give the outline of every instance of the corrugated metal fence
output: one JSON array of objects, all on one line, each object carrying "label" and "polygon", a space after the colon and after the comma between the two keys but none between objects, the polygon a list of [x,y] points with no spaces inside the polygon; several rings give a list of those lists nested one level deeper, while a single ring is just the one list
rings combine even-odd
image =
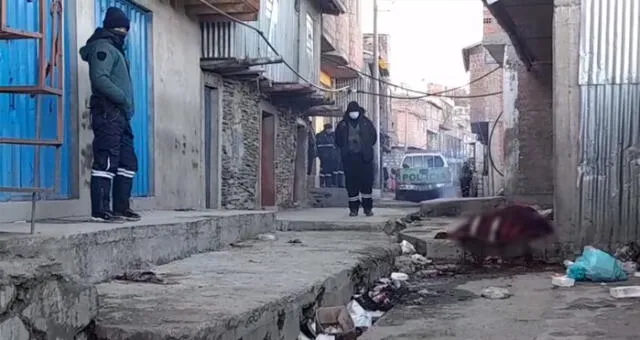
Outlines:
[{"label": "corrugated metal fence", "polygon": [[[74,35],[69,32],[67,24],[63,33],[65,81],[64,103],[53,96],[43,96],[41,118],[42,139],[56,139],[57,105],[65,105],[65,138],[62,152],[60,189],[53,196],[45,197],[49,199],[68,198],[72,193],[71,145],[73,138],[73,130],[71,122],[71,61],[72,46],[70,37]],[[0,40],[0,86],[35,86],[39,75],[37,41],[29,39],[17,40]],[[27,94],[0,94],[0,136],[5,137],[34,139],[36,134],[36,99]],[[34,187],[33,171],[35,146],[0,145],[0,186],[15,187]],[[38,1],[6,0],[7,19],[11,28],[29,31],[39,30],[38,11]],[[51,147],[41,147],[41,157],[40,182],[42,187],[53,188],[55,184],[55,149]],[[0,201],[28,199],[24,194],[0,193]],[[75,14],[72,6],[65,6],[64,21],[74,20]],[[51,20],[48,16],[48,28],[46,34],[47,47],[46,51],[50,54],[51,34]]]},{"label": "corrugated metal fence", "polygon": [[580,145],[581,158],[578,167],[577,189],[579,194],[575,216],[578,232],[574,241],[582,245],[589,244],[610,247],[622,242],[639,240],[640,236],[640,6],[640,0],[583,0],[580,56],[581,120]]}]

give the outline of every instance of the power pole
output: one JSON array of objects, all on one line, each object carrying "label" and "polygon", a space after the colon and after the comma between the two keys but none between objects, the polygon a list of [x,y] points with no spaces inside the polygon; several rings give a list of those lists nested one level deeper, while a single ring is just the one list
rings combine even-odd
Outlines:
[{"label": "power pole", "polygon": [[380,84],[378,80],[380,76],[379,69],[378,22],[378,0],[373,0],[373,57],[374,61],[373,74],[373,94],[373,102],[374,104],[373,111],[376,129],[378,136],[374,151],[377,165],[376,173],[377,175],[377,183],[373,184],[381,190],[381,196],[383,189],[382,166],[381,143],[381,134],[380,127],[381,123],[380,110],[380,100],[379,96]]}]

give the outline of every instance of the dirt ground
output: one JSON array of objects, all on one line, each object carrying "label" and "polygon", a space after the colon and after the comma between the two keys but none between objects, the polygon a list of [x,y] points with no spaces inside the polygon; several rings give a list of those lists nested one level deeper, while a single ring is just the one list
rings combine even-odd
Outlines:
[{"label": "dirt ground", "polygon": [[[620,285],[640,285],[640,279],[632,278],[626,282],[614,284],[580,283],[570,288],[554,288],[551,284],[551,274],[564,271],[556,267],[545,267],[533,272],[520,269],[502,270],[484,270],[447,276],[429,277],[420,272],[413,274],[397,305],[360,338],[367,340],[408,340],[429,339],[490,340],[606,340],[640,339],[640,299],[612,299],[609,294],[609,287]],[[482,290],[490,286],[507,288],[513,296],[505,299],[492,300],[479,296]]]}]

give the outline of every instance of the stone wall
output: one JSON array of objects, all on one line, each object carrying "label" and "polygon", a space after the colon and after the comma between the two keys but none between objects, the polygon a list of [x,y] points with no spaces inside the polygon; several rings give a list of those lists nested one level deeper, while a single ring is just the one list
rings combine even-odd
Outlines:
[{"label": "stone wall", "polygon": [[276,151],[275,179],[276,181],[276,205],[285,208],[289,208],[294,206],[294,183],[295,171],[297,127],[295,116],[288,112],[281,110],[277,116],[276,130],[277,128],[275,145]]},{"label": "stone wall", "polygon": [[80,340],[86,340],[97,314],[98,302],[98,295],[95,287],[74,282],[62,274],[62,266],[57,263],[47,263],[35,261],[11,261],[7,260],[2,262],[0,270],[0,340],[47,340],[51,339]]},{"label": "stone wall", "polygon": [[261,112],[259,102],[259,92],[254,83],[224,79],[223,104],[222,137],[221,142],[222,146],[221,173],[221,207],[228,209],[255,209],[259,207],[258,197],[259,189],[260,149],[260,134]]}]

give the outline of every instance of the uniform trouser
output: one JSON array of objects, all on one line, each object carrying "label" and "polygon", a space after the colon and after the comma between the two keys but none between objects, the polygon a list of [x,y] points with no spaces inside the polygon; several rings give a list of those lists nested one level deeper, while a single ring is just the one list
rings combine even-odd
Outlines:
[{"label": "uniform trouser", "polygon": [[336,161],[336,169],[333,171],[332,176],[333,181],[334,185],[340,188],[344,188],[345,187],[345,183],[343,167],[341,163],[340,155],[336,153],[335,157]]},{"label": "uniform trouser", "polygon": [[332,159],[328,157],[321,157],[320,160],[320,187],[333,187],[334,183],[333,179],[334,163]]},{"label": "uniform trouser", "polygon": [[373,163],[369,163],[363,162],[359,156],[355,156],[352,158],[344,159],[343,162],[346,183],[346,187],[349,199],[349,209],[353,212],[357,212],[360,205],[360,197],[362,200],[362,206],[365,212],[372,210],[373,206],[372,195],[372,191],[374,176],[374,168]]},{"label": "uniform trouser", "polygon": [[460,178],[461,191],[462,197],[469,197],[470,193],[471,185],[471,181],[473,181],[469,178],[462,178],[461,180]]},{"label": "uniform trouser", "polygon": [[110,211],[110,201],[111,189],[113,189],[113,212],[122,213],[129,209],[129,202],[132,189],[133,179],[138,168],[138,161],[134,149],[134,138],[130,122],[119,109],[98,107],[91,110],[91,125],[94,135],[92,147],[93,151],[93,162],[91,174],[91,189],[92,215]]}]

